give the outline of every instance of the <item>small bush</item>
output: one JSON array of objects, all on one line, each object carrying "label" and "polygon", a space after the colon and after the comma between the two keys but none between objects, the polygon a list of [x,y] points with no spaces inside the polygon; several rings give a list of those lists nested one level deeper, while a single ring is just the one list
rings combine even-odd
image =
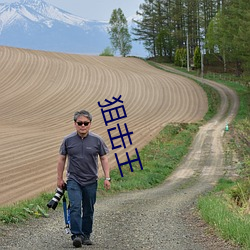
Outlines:
[{"label": "small bush", "polygon": [[106,47],[102,53],[101,52],[100,56],[114,56],[113,50],[109,47]]}]

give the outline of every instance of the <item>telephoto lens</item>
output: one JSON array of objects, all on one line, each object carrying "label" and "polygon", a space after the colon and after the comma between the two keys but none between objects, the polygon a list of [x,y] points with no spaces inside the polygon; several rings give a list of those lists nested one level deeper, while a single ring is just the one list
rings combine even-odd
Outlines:
[{"label": "telephoto lens", "polygon": [[63,195],[65,191],[65,189],[61,189],[57,187],[56,192],[53,198],[51,199],[47,205],[48,208],[51,208],[55,210],[58,204],[58,203]]}]

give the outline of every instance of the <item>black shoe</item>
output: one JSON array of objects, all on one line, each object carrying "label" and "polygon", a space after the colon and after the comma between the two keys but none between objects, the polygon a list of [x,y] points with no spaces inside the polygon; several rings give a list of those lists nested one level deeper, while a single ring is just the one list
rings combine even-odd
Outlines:
[{"label": "black shoe", "polygon": [[82,240],[82,244],[85,245],[93,245],[93,243],[90,239],[90,235],[83,235]]},{"label": "black shoe", "polygon": [[83,247],[82,246],[82,237],[80,236],[75,236],[73,239],[73,246],[77,248]]}]

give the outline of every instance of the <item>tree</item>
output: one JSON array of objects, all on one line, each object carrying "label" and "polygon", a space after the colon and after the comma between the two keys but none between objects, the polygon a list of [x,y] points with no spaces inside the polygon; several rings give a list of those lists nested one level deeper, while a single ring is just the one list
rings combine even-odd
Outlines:
[{"label": "tree", "polygon": [[176,66],[185,67],[187,66],[187,52],[186,48],[177,48],[175,54],[175,60],[174,62]]},{"label": "tree", "polygon": [[224,31],[223,23],[225,22],[223,19],[224,17],[220,11],[210,22],[206,35],[206,48],[212,53],[218,54],[222,57],[224,68],[224,72],[228,71],[227,70],[227,51],[231,51],[230,44],[229,42],[228,44],[228,38]]},{"label": "tree", "polygon": [[[250,25],[250,5],[249,0],[232,0],[231,11],[231,13],[234,17],[234,21],[237,25],[237,29],[235,33],[233,38],[234,44],[234,48],[236,52],[234,56],[237,60],[236,62],[236,66],[237,70],[236,73],[238,76],[240,72],[244,70],[243,74],[247,77],[246,78],[250,79],[250,48],[249,44],[250,28],[249,23]],[[240,62],[240,65],[238,65],[238,62]],[[233,22],[232,25],[234,25]]]},{"label": "tree", "polygon": [[142,41],[145,49],[154,57],[168,57],[168,61],[174,61],[181,64],[182,66],[186,63],[183,56],[175,55],[180,48],[179,54],[183,54],[182,48],[188,47],[188,51],[191,58],[194,56],[195,48],[203,46],[203,41],[206,40],[206,54],[210,51],[214,52],[224,63],[224,71],[234,62],[237,76],[243,72],[250,73],[250,48],[249,44],[250,28],[250,7],[249,0],[145,0],[143,4],[140,4],[137,14],[139,18],[133,20],[135,24],[133,32],[136,41]]},{"label": "tree", "polygon": [[219,5],[220,6],[222,0],[145,0],[143,4],[140,5],[137,14],[141,17],[133,22],[137,25],[133,29],[133,33],[138,41],[142,41],[146,50],[147,50],[155,57],[168,57],[172,62],[175,54],[175,48],[179,48],[186,47],[188,36],[189,49],[191,58],[194,54],[194,50],[196,46],[200,46],[201,39],[204,39],[204,33],[207,29],[208,24],[211,19],[216,13]]},{"label": "tree", "polygon": [[121,9],[119,8],[113,10],[109,23],[110,25],[110,29],[109,27],[108,32],[110,36],[110,40],[113,47],[115,51],[119,50],[120,54],[121,55],[125,57],[125,56],[129,54],[132,48],[131,41],[131,37],[128,30],[128,26],[127,21]]},{"label": "tree", "polygon": [[226,61],[229,62],[234,63],[235,67],[235,74],[239,76],[245,71],[246,73],[250,71],[250,57],[249,40],[250,28],[249,30],[250,17],[249,13],[250,9],[250,5],[248,0],[228,0],[223,6],[220,11],[214,19],[210,23],[206,39],[207,41],[207,46],[212,50],[210,51],[215,52],[214,50],[222,56],[224,63],[224,68],[226,71]]},{"label": "tree", "polygon": [[176,49],[175,54],[174,60],[174,64],[177,66],[181,66],[181,60],[180,49]]},{"label": "tree", "polygon": [[198,69],[202,68],[201,67],[201,52],[199,47],[197,46],[195,49],[193,61],[194,61],[194,67]]},{"label": "tree", "polygon": [[139,7],[140,11],[137,11],[137,15],[140,17],[139,20],[133,20],[136,25],[137,26],[133,28],[133,33],[137,38],[133,39],[136,41],[143,41],[143,44],[145,48],[149,53],[155,57],[157,56],[156,46],[157,28],[156,15],[154,5],[154,0],[145,0],[145,3],[141,4]]}]

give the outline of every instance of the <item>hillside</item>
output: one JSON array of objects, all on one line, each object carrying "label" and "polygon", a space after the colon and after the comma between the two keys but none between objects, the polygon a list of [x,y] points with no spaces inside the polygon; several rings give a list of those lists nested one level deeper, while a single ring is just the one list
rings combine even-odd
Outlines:
[{"label": "hillside", "polygon": [[1,186],[0,205],[10,203],[36,195],[45,190],[54,190],[56,183],[56,166],[59,147],[64,136],[74,130],[73,121],[73,113],[78,110],[83,109],[89,110],[93,115],[92,130],[103,137],[111,150],[107,129],[115,127],[118,122],[111,123],[106,127],[98,103],[105,104],[105,99],[111,100],[120,95],[128,116],[119,122],[123,129],[123,123],[127,123],[129,131],[133,131],[132,140],[133,144],[124,149],[112,150],[110,154],[110,164],[113,169],[116,165],[114,151],[118,154],[120,162],[125,161],[127,152],[132,156],[135,152],[135,148],[140,149],[158,133],[165,124],[172,122],[193,122],[202,119],[207,110],[207,101],[204,91],[191,80],[173,74],[167,73],[152,67],[142,60],[134,58],[104,57],[66,54],[18,49],[7,47],[0,47],[0,120],[0,180]]}]

